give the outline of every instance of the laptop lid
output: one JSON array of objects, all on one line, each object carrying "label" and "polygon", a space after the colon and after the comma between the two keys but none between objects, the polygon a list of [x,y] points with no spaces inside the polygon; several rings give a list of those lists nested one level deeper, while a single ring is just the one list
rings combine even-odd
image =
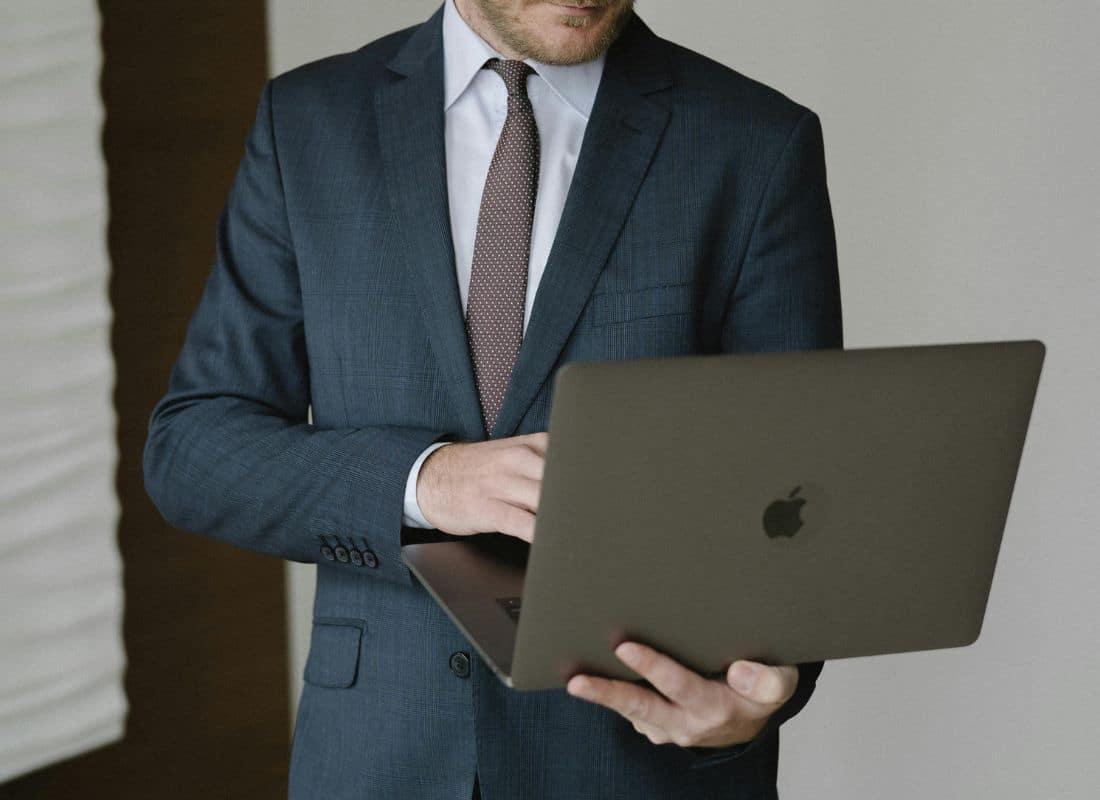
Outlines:
[{"label": "laptop lid", "polygon": [[702,673],[718,673],[738,657],[778,664],[965,645],[974,641],[980,630],[1044,354],[1040,341],[740,355],[722,354],[608,362],[570,362],[557,371],[535,539],[528,559],[510,683],[524,689],[559,687],[577,670],[635,679],[613,655],[614,646],[628,637],[647,642]]}]

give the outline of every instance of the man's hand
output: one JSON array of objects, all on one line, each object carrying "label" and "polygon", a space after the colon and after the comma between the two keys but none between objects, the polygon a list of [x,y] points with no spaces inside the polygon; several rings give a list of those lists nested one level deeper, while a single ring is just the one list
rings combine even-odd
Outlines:
[{"label": "man's hand", "polygon": [[743,660],[734,662],[727,671],[724,681],[707,679],[663,654],[639,643],[624,642],[614,651],[620,660],[650,682],[658,691],[629,682],[586,675],[574,675],[565,687],[571,695],[606,706],[627,718],[637,731],[656,744],[673,743],[681,746],[721,747],[750,741],[762,730],[770,716],[792,696],[797,686],[798,672],[795,666],[773,667]]},{"label": "man's hand", "polygon": [[485,532],[498,532],[514,536],[530,543],[533,539],[535,517],[539,499],[548,433],[541,432],[522,436],[479,442],[461,442],[448,444],[433,451],[423,462],[417,478],[417,502],[424,517],[433,527],[450,534],[467,535]]}]

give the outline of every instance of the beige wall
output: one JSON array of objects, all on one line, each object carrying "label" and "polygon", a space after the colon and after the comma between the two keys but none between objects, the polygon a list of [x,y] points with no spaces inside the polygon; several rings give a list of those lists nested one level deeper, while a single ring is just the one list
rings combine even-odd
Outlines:
[{"label": "beige wall", "polygon": [[[1100,548],[1090,507],[1100,472],[1099,376],[1100,186],[1095,148],[1100,117],[1096,96],[1100,67],[1093,40],[1100,25],[1100,8],[1090,0],[887,3],[876,0],[660,3],[642,0],[636,9],[656,31],[778,88],[821,114],[835,211],[848,346],[1038,337],[1047,342],[1048,356],[982,636],[975,646],[958,650],[827,663],[813,702],[784,732],[780,790],[793,797],[1086,798],[1100,783],[1100,763],[1094,758],[1100,703],[1095,685],[1100,649],[1094,610],[1100,607]],[[269,0],[274,71],[362,43],[427,17],[438,3]],[[309,567],[290,570],[295,692],[311,603]]]}]

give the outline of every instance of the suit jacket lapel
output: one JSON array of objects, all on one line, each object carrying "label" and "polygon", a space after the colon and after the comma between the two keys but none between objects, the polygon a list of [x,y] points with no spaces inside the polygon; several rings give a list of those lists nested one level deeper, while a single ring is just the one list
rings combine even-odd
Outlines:
[{"label": "suit jacket lapel", "polygon": [[377,91],[375,104],[381,153],[390,197],[432,350],[447,378],[446,385],[462,421],[464,438],[484,439],[485,431],[469,352],[457,280],[447,198],[444,133],[442,20],[443,6],[417,28],[387,66],[404,77],[382,85]]},{"label": "suit jacket lapel", "polygon": [[[621,229],[665,127],[669,111],[646,96],[671,84],[670,71],[656,37],[635,13],[609,52],[554,242],[536,296],[524,338],[492,437],[511,436],[554,366]],[[444,136],[442,7],[413,33],[386,66],[403,77],[378,88],[376,100],[379,139],[389,193],[434,354],[448,378],[447,385],[462,420],[466,437],[478,439],[485,435],[458,290],[447,200]]]},{"label": "suit jacket lapel", "polygon": [[539,287],[521,349],[493,433],[493,438],[511,436],[551,372],[588,298],[620,232],[667,123],[669,111],[646,95],[671,85],[671,74],[656,36],[635,14],[609,51],[557,232]]}]

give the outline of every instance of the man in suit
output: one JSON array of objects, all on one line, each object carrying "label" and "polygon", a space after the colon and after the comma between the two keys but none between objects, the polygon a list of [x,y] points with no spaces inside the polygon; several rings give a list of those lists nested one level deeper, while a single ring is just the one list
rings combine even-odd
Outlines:
[{"label": "man in suit", "polygon": [[626,0],[579,0],[574,8],[529,0],[448,0],[424,23],[381,38],[356,51],[305,65],[268,81],[217,231],[217,258],[163,398],[152,413],[145,455],[146,488],[168,521],[263,554],[318,564],[313,626],[292,750],[290,792],[295,797],[498,798],[679,798],[775,796],[779,725],[805,706],[822,664],[773,667],[737,661],[722,680],[703,678],[655,651],[627,642],[616,651],[649,685],[575,676],[565,691],[515,692],[502,686],[400,561],[401,544],[494,531],[532,540],[555,368],[568,361],[838,347],[842,344],[836,252],[818,115],[776,91],[652,33]]}]

